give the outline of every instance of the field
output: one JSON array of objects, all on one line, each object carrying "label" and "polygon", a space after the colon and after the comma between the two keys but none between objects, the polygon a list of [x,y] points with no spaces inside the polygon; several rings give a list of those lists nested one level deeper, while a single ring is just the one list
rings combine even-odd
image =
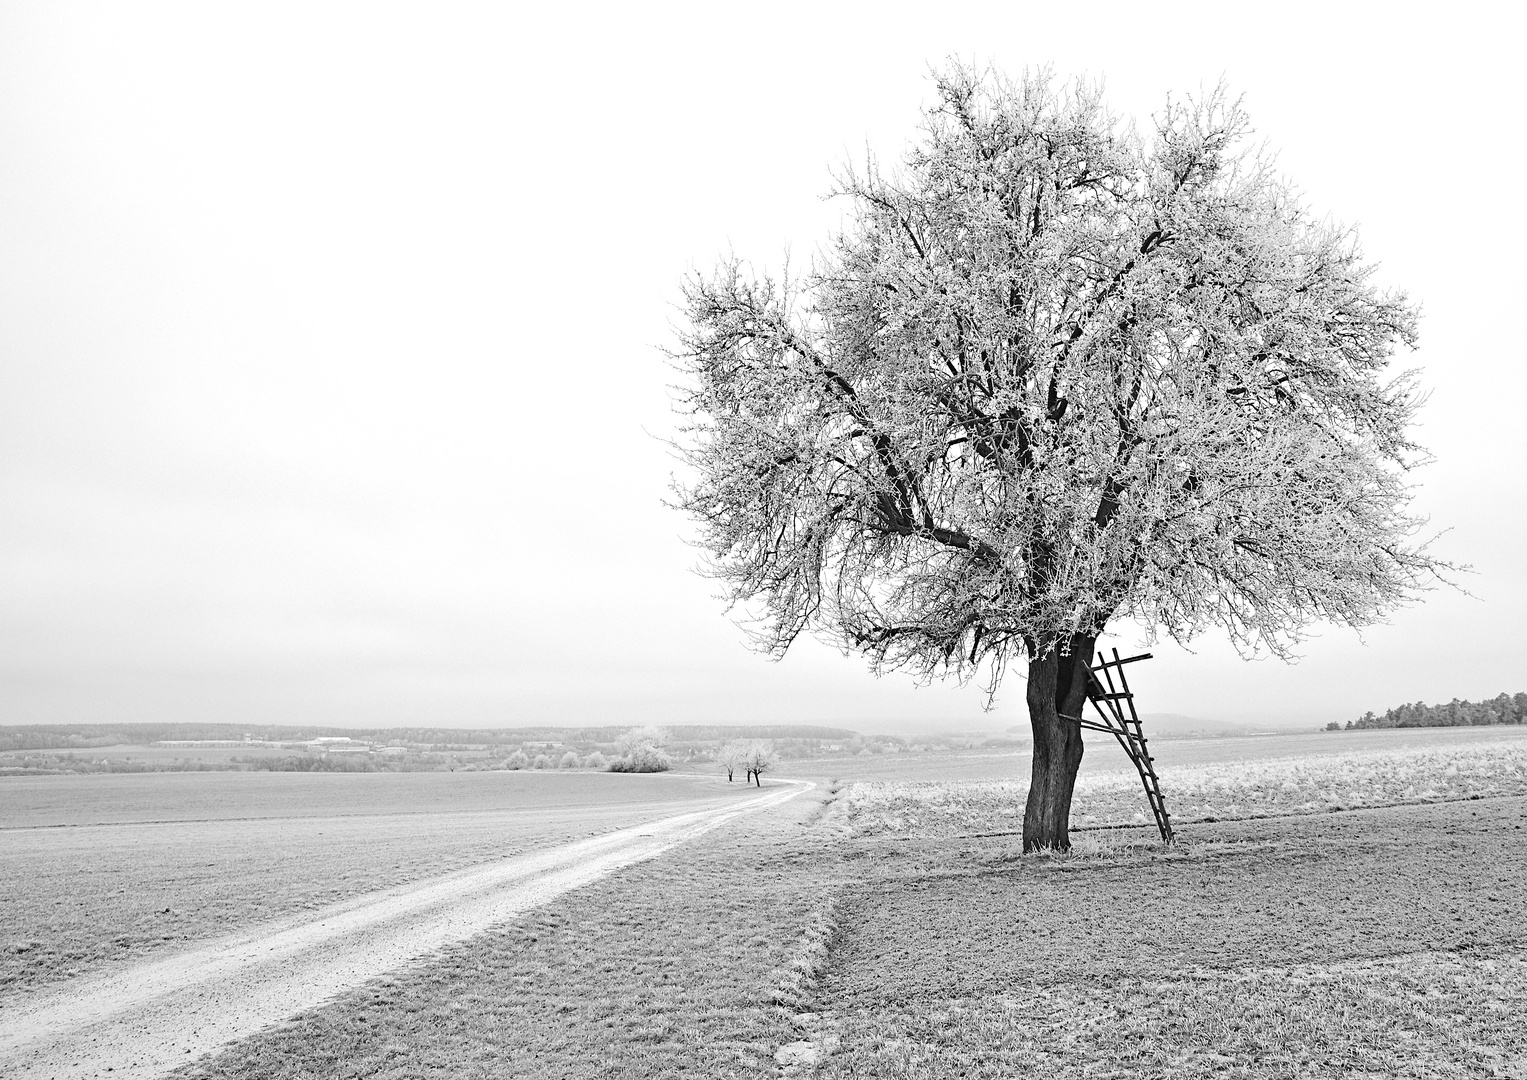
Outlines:
[{"label": "field", "polygon": [[[1158,753],[1157,767],[1170,814],[1177,823],[1329,812],[1400,803],[1445,801],[1527,793],[1527,740],[1519,737],[1452,744],[1431,743],[1303,756],[1232,760],[1199,765],[1170,764],[1170,755]],[[882,780],[857,783],[840,808],[847,826],[857,834],[894,833],[923,836],[1010,832],[1020,829],[1027,783],[1019,780],[907,781]],[[1127,771],[1092,771],[1079,776],[1071,814],[1074,830],[1148,824],[1139,777],[1130,766]],[[1129,760],[1120,752],[1115,759],[1125,767]]]},{"label": "field", "polygon": [[229,932],[265,920],[701,805],[727,793],[715,778],[599,774],[475,773],[320,774],[219,772],[0,778],[0,999],[85,973],[100,965],[138,960],[156,950]]},{"label": "field", "polygon": [[[357,990],[178,1072],[184,1078],[472,1075],[491,1077],[974,1077],[1527,1077],[1527,895],[1527,783],[1520,769],[1527,739],[1494,732],[1377,732],[1156,743],[1168,798],[1180,804],[1179,844],[1164,849],[1145,828],[1083,832],[1070,856],[1020,856],[1007,798],[1017,759],[1009,753],[885,755],[811,763],[821,786],[810,795],[559,899],[523,919]],[[415,814],[351,811],[362,789],[323,788],[334,781],[449,781],[453,773],[391,777],[193,774],[175,780],[308,781],[299,798],[253,786],[241,796],[247,807],[301,804],[307,816],[221,824],[222,829],[280,821],[292,855],[272,887],[265,912],[352,886],[316,864],[338,822],[358,839],[362,823],[388,821],[382,837],[343,863],[351,877],[430,871],[429,838],[445,839],[446,861],[492,857],[491,827],[474,833],[470,820],[513,821],[513,809],[493,806],[488,774],[468,774],[457,797],[477,809],[451,810],[427,785],[414,790]],[[1118,748],[1098,742],[1084,783],[1095,815],[1134,815],[1142,798]],[[189,861],[155,900],[194,914],[199,903]],[[182,816],[205,816],[205,791],[188,785],[176,795]],[[591,814],[603,791],[565,799],[566,815]],[[690,798],[735,794],[715,781],[694,780]],[[28,828],[43,849],[77,830]],[[513,774],[549,784],[583,782],[585,776]],[[231,917],[260,919],[246,904]],[[143,778],[69,777],[74,782]],[[551,799],[551,786],[523,798]]]},{"label": "field", "polygon": [[745,838],[729,831],[709,835],[674,858],[642,864],[544,908],[534,916],[446,952],[420,968],[374,984],[178,1073],[177,1077],[424,1076],[533,1077],[755,1077],[776,1075],[775,1050],[798,1036],[791,1017],[811,992],[825,896],[813,885],[824,862],[823,833],[809,824],[820,804],[798,799],[750,827]]},{"label": "field", "polygon": [[[1275,760],[1316,759],[1354,752],[1362,754],[1432,747],[1456,748],[1495,742],[1527,743],[1527,726],[1493,726],[1472,728],[1383,729],[1346,732],[1302,732],[1253,736],[1153,739],[1149,743],[1159,769]],[[931,753],[905,753],[817,759],[787,763],[789,774],[815,779],[843,778],[858,781],[960,781],[994,779],[1027,780],[1029,751],[1025,748],[985,749]],[[1088,731],[1081,773],[1134,773],[1132,765],[1111,737]]]},{"label": "field", "polygon": [[20,774],[20,764],[28,758],[61,756],[92,762],[107,761],[118,764],[135,763],[158,769],[176,766],[226,768],[238,759],[277,758],[291,755],[293,751],[276,747],[257,746],[213,747],[171,747],[137,744],[116,744],[101,747],[0,752],[0,770],[13,769]]},{"label": "field", "polygon": [[1527,873],[1527,797],[1507,798],[1185,827],[1177,852],[1134,842],[1069,858],[1013,857],[973,843],[954,850],[934,841],[867,841],[882,878],[846,889],[841,933],[820,1001],[833,1015],[837,1053],[823,1062],[823,1077],[1176,1076],[1527,1076],[1527,1037],[1518,1021],[1527,1005],[1523,881]]}]

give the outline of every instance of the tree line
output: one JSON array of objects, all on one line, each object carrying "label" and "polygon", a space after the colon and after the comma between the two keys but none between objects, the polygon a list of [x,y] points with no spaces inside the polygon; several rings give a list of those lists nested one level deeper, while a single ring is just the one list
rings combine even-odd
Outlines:
[{"label": "tree line", "polygon": [[[1400,705],[1379,714],[1369,711],[1356,721],[1348,721],[1346,729],[1469,726],[1486,726],[1500,724],[1521,724],[1527,717],[1527,693],[1508,694],[1504,692],[1493,698],[1474,702],[1455,699],[1445,704],[1428,705],[1420,701]],[[1333,721],[1329,729],[1335,730],[1339,725]]]}]

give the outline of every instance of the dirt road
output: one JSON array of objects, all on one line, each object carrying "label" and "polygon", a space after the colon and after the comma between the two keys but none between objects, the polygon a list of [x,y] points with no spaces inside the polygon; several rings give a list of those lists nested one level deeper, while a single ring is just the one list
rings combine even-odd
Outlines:
[{"label": "dirt road", "polygon": [[786,781],[785,785],[732,806],[687,813],[386,892],[368,895],[103,976],[81,980],[29,1001],[8,1004],[0,1015],[0,1075],[12,1080],[110,1077],[114,1080],[154,1077],[318,1004],[324,1000],[589,883],[617,869],[653,857],[744,814],[787,801],[813,785]]}]

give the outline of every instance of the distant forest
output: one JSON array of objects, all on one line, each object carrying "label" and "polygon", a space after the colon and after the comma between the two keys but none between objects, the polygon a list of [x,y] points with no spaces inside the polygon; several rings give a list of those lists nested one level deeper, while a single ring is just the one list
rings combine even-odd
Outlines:
[{"label": "distant forest", "polygon": [[1502,693],[1494,698],[1477,702],[1454,700],[1446,704],[1428,705],[1422,702],[1401,705],[1378,715],[1369,710],[1362,718],[1346,723],[1346,729],[1469,726],[1484,726],[1502,724],[1522,724],[1527,717],[1527,692],[1513,695]]}]

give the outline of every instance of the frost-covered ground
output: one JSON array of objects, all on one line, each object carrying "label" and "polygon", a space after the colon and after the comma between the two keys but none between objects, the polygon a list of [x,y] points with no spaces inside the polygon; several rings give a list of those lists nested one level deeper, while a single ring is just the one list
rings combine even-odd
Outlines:
[{"label": "frost-covered ground", "polygon": [[530,772],[322,774],[208,772],[0,777],[0,1010],[12,996],[114,965],[137,963],[164,949],[178,948],[375,892],[389,889],[741,796],[740,784],[667,774],[534,773]]},{"label": "frost-covered ground", "polygon": [[1020,855],[1017,836],[950,839],[887,834],[847,839],[846,850],[866,852],[839,906],[840,929],[816,1009],[831,1020],[834,1050],[812,1075],[820,1080],[900,1080],[1165,1077],[1186,1080],[1388,1077],[1424,1080],[1527,1077],[1527,920],[1527,796],[1182,825],[1175,848],[1164,848],[1147,829],[1083,834],[1081,856]]},{"label": "frost-covered ground", "polygon": [[[1304,813],[1527,793],[1527,740],[1504,738],[1453,745],[1429,745],[1316,756],[1160,768],[1160,778],[1169,813],[1179,822]],[[1027,780],[987,780],[963,781],[868,781],[854,784],[842,798],[839,813],[856,836],[898,833],[925,835],[1006,831],[1020,828]],[[1077,828],[1148,823],[1148,811],[1139,778],[1132,773],[1082,774],[1077,785],[1071,822]]]}]

